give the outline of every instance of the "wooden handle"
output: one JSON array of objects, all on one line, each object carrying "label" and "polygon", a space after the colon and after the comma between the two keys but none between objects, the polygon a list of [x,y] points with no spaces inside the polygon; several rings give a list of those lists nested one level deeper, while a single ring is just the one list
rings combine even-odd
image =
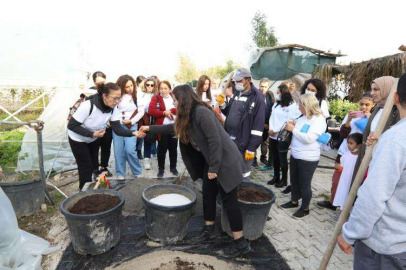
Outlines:
[{"label": "wooden handle", "polygon": [[[371,146],[367,147],[366,152],[363,158],[353,183],[347,199],[343,210],[341,213],[337,223],[335,227],[333,235],[324,254],[320,265],[319,270],[324,270],[326,269],[332,254],[335,248],[338,236],[340,235],[343,224],[347,221],[351,209],[353,205],[359,188],[362,182],[364,176],[372,158],[372,153],[377,141],[375,141]],[[394,103],[394,94],[396,91],[398,83],[398,79],[396,79],[393,85],[390,93],[387,99],[386,103],[379,121],[374,133],[376,137],[380,137],[386,124],[392,110]]]}]

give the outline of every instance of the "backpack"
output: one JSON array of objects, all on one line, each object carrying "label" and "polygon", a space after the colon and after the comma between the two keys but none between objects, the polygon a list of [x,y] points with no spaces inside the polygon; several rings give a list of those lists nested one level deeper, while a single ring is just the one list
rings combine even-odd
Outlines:
[{"label": "backpack", "polygon": [[[82,93],[80,96],[80,99],[77,100],[72,107],[68,108],[70,109],[67,119],[69,121],[77,110],[82,103],[87,100],[86,96]],[[89,114],[90,116],[93,110],[93,104],[90,98],[91,103],[90,112],[89,110]]]}]

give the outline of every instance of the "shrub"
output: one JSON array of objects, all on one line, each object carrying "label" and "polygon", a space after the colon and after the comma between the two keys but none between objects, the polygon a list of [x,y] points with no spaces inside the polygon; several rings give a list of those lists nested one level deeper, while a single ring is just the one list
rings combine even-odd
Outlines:
[{"label": "shrub", "polygon": [[329,102],[329,110],[331,114],[331,118],[338,118],[338,121],[341,122],[349,111],[352,110],[359,110],[359,106],[358,103],[352,103],[346,100],[337,99]]},{"label": "shrub", "polygon": [[[3,143],[0,143],[0,163],[2,167],[4,172],[9,172],[13,171],[17,164],[18,156],[21,149],[21,143],[12,143],[7,142]],[[24,132],[17,130],[14,130],[0,134],[0,141],[3,140],[22,140],[24,135]]]}]

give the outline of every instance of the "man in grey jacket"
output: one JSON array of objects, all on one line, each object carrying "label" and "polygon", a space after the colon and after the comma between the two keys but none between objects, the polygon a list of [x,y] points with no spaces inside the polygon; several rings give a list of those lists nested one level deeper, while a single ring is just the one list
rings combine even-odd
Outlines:
[{"label": "man in grey jacket", "polygon": [[368,177],[358,191],[358,197],[348,222],[343,225],[342,232],[338,239],[339,246],[347,255],[352,253],[352,244],[354,248],[354,269],[383,269],[387,270],[396,269],[406,269],[406,151],[406,142],[405,138],[406,128],[406,73],[404,73],[399,80],[397,91],[394,96],[396,105],[400,113],[401,120],[381,136],[374,150],[373,157],[369,167]]}]

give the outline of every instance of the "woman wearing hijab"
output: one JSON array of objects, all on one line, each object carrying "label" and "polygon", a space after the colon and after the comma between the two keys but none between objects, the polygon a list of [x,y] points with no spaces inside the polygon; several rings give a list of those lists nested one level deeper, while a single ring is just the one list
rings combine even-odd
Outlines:
[{"label": "woman wearing hijab", "polygon": [[[366,148],[367,146],[372,144],[374,140],[378,140],[379,137],[374,136],[374,132],[377,126],[387,100],[395,80],[395,78],[391,76],[384,76],[376,79],[372,82],[371,87],[371,95],[373,100],[376,105],[370,117],[366,127],[363,133],[363,145],[358,156],[354,171],[353,177],[352,181],[353,181],[357,173],[362,160],[365,154]],[[400,118],[399,113],[396,106],[394,105],[387,121],[382,132],[382,133],[389,129],[390,127],[398,122]]]},{"label": "woman wearing hijab", "polygon": [[174,130],[180,141],[180,149],[185,165],[193,180],[203,179],[203,208],[205,224],[203,231],[195,240],[201,242],[215,237],[216,198],[219,192],[231,226],[234,242],[223,251],[227,257],[235,257],[250,251],[250,245],[243,235],[243,228],[242,217],[237,197],[237,187],[243,180],[243,167],[244,163],[237,146],[229,137],[210,105],[200,99],[189,85],[179,85],[173,91],[174,104],[177,109],[177,117],[174,123],[166,125],[143,127],[139,131],[160,134],[171,134]]}]

